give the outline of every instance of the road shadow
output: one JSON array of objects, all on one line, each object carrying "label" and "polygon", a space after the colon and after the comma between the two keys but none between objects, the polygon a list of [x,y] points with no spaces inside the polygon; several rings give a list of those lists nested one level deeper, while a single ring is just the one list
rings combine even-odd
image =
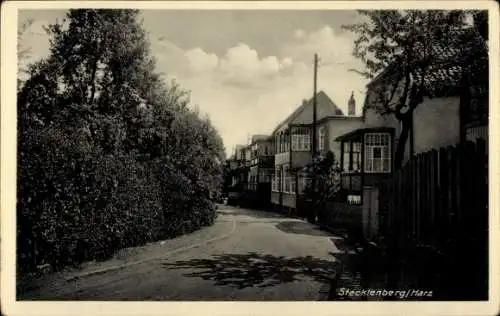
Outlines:
[{"label": "road shadow", "polygon": [[346,239],[339,237],[333,237],[329,239],[331,240],[331,241],[335,246],[338,250],[344,253],[349,253],[353,251],[355,251],[354,250],[353,246],[349,244],[346,240]]},{"label": "road shadow", "polygon": [[206,280],[214,281],[216,285],[222,286],[226,285],[241,289],[252,287],[258,287],[262,288],[302,280],[306,278],[325,283],[330,283],[331,279],[334,278],[336,269],[336,262],[317,258],[311,256],[293,257],[276,256],[268,254],[260,254],[252,252],[245,254],[230,254],[216,255],[209,259],[195,259],[184,261],[179,261],[172,263],[163,263],[164,267],[170,269],[189,269],[195,271],[183,274],[188,277],[197,277]]},{"label": "road shadow", "polygon": [[281,214],[263,210],[252,210],[241,208],[236,208],[238,209],[233,208],[233,209],[222,209],[217,212],[221,215],[242,215],[251,217],[259,219],[270,218],[279,218],[283,219],[287,218],[286,216]]},{"label": "road shadow", "polygon": [[285,221],[278,223],[275,227],[280,230],[286,233],[290,233],[317,236],[332,237],[333,235],[329,232],[320,229],[314,226],[309,223],[300,221]]}]

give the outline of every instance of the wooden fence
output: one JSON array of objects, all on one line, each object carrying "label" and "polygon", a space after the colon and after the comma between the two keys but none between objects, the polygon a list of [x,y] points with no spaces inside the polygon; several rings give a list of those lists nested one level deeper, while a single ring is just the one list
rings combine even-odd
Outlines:
[{"label": "wooden fence", "polygon": [[464,241],[467,245],[485,247],[488,228],[488,164],[485,141],[480,138],[476,143],[468,142],[464,144],[432,151],[417,155],[406,164],[403,169],[396,173],[392,179],[381,184],[379,196],[379,210],[380,236],[395,242],[398,247],[415,246],[428,246],[434,249],[445,252],[454,251],[458,247],[464,246]]},{"label": "wooden fence", "polygon": [[422,275],[431,279],[432,272],[445,278],[442,284],[447,284],[441,291],[450,297],[468,299],[474,297],[478,299],[487,299],[488,287],[488,163],[485,140],[479,139],[474,143],[470,142],[460,145],[434,150],[415,156],[391,179],[379,185],[378,241],[386,246],[392,258],[410,258],[409,261],[422,261]]}]

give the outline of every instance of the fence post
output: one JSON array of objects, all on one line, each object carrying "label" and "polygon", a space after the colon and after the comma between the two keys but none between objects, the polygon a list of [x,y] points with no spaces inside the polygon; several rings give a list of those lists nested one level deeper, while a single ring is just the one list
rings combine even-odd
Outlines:
[{"label": "fence post", "polygon": [[458,185],[457,177],[458,153],[457,147],[449,147],[449,156],[450,160],[449,167],[449,196],[448,194],[449,202],[449,209],[450,215],[449,220],[449,224],[448,246],[451,246],[451,251],[454,252],[457,245],[458,232],[456,228],[458,221],[457,189]]},{"label": "fence post", "polygon": [[432,150],[430,156],[430,179],[429,183],[430,199],[429,203],[430,209],[430,224],[429,230],[431,231],[430,240],[430,245],[436,246],[437,237],[436,234],[436,229],[440,229],[439,228],[436,221],[439,205],[439,201],[436,197],[436,192],[437,194],[439,189],[438,166],[439,162],[438,159],[439,158],[437,150]]},{"label": "fence post", "polygon": [[440,190],[440,202],[439,215],[438,226],[440,229],[438,230],[439,234],[439,244],[440,248],[446,247],[446,240],[448,232],[448,193],[448,169],[449,165],[448,160],[448,153],[445,148],[441,148],[439,152],[439,166],[440,184],[439,182]]}]

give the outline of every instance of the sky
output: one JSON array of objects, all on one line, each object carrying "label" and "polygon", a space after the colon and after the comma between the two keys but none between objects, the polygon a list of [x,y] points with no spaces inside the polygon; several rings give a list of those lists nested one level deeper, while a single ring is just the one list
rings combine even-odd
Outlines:
[{"label": "sky", "polygon": [[[313,61],[315,52],[320,56],[317,89],[325,92],[341,110],[347,113],[347,101],[353,91],[356,101],[356,112],[360,115],[367,80],[349,69],[363,69],[363,64],[352,56],[354,35],[341,29],[342,24],[356,23],[360,18],[355,11],[339,10],[289,10],[145,10],[140,12],[143,26],[149,34],[152,55],[157,58],[157,71],[164,73],[168,79],[175,78],[183,88],[190,91],[192,104],[197,106],[202,114],[207,114],[223,139],[227,154],[231,154],[235,144],[246,144],[251,134],[268,134],[306,99],[313,97]],[[49,39],[42,26],[61,20],[67,11],[61,10],[19,10],[18,25],[31,18],[34,22],[21,41],[21,46],[31,48],[29,63],[48,55]]]}]

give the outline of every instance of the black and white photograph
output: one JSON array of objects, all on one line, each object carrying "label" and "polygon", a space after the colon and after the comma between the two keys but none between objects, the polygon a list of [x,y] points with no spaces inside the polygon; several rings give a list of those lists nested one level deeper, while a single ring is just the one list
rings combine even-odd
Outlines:
[{"label": "black and white photograph", "polygon": [[[100,308],[84,314],[100,314],[108,303],[141,302],[146,305],[116,314],[146,313],[148,302],[279,302],[274,312],[299,315],[289,303],[303,302],[302,313],[317,314],[306,304],[320,303],[326,316],[353,307],[349,313],[370,314],[370,302],[417,303],[403,313],[425,313],[417,309],[429,303],[483,303],[488,315],[498,314],[498,270],[491,250],[498,246],[498,198],[493,199],[492,174],[498,145],[491,118],[498,113],[498,76],[490,70],[498,64],[498,5],[489,1],[461,2],[452,7],[410,2],[329,2],[310,4],[301,1],[221,2],[163,3],[102,1],[21,4],[13,0],[8,7],[11,18],[9,49],[15,57],[7,62],[2,49],[2,299],[5,315],[19,315],[13,304],[72,302],[67,314],[84,313],[85,302],[99,302]],[[231,305],[235,314],[256,315],[250,307]],[[431,313],[456,314],[462,311],[442,308]],[[2,47],[6,37],[2,26]]]}]

